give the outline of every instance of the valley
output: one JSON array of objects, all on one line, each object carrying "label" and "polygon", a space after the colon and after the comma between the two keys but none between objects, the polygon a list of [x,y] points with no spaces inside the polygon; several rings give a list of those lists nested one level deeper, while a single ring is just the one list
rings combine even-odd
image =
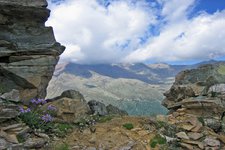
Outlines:
[{"label": "valley", "polygon": [[142,116],[146,116],[158,114],[166,114],[167,110],[160,104],[164,98],[163,94],[169,89],[174,81],[176,74],[182,70],[194,68],[200,65],[210,63],[214,63],[214,61],[210,61],[192,65],[172,65],[161,63],[147,65],[143,63],[131,64],[108,64],[84,65],[72,63],[61,63],[56,66],[56,69],[47,89],[47,98],[52,98],[60,95],[63,91],[68,90],[76,90],[82,93],[87,101],[94,100],[101,102],[107,105],[111,104],[121,109],[127,111],[131,115]]}]

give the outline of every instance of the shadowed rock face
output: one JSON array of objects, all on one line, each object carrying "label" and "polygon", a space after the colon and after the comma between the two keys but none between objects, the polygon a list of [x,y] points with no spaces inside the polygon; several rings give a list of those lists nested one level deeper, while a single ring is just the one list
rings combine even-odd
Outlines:
[{"label": "shadowed rock face", "polygon": [[54,68],[58,61],[59,55],[63,52],[65,48],[55,41],[53,31],[51,27],[45,27],[45,23],[49,16],[50,12],[47,8],[47,4],[46,0],[0,0],[0,93],[10,92],[13,89],[18,89],[20,92],[20,98],[26,101],[31,98],[38,97],[46,97],[46,88],[50,79],[51,79],[54,69]]}]

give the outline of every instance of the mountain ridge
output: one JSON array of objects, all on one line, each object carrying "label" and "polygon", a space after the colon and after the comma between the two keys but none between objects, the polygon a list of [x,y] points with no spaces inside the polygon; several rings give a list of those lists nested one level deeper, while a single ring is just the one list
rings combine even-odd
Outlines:
[{"label": "mountain ridge", "polygon": [[[51,98],[60,95],[63,91],[73,89],[81,92],[88,101],[92,100],[96,100],[102,102],[106,104],[112,104],[122,109],[126,110],[129,114],[138,115],[144,115],[158,113],[158,114],[167,112],[165,108],[161,106],[161,102],[164,98],[163,93],[167,91],[175,80],[175,75],[183,70],[195,68],[201,65],[207,64],[207,62],[200,62],[202,63],[191,65],[170,65],[165,63],[151,64],[147,65],[142,63],[131,64],[125,63],[127,64],[100,64],[86,65],[71,63],[66,63],[58,64],[53,77],[49,84],[47,98]],[[209,62],[213,63],[212,61]]]}]

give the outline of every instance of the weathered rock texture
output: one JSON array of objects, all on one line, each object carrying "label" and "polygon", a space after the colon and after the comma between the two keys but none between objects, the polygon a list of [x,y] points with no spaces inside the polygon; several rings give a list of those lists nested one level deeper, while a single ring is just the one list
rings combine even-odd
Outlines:
[{"label": "weathered rock texture", "polygon": [[194,108],[196,109],[204,107],[211,110],[213,110],[209,108],[220,108],[225,106],[225,104],[222,98],[221,97],[224,93],[225,91],[223,87],[223,86],[225,82],[225,64],[224,62],[220,62],[220,63],[205,65],[198,68],[184,71],[181,72],[177,75],[174,83],[168,92],[165,93],[166,98],[163,102],[163,105],[167,107],[167,108],[171,110],[171,109],[175,110],[180,107],[190,108]]},{"label": "weathered rock texture", "polygon": [[83,96],[80,92],[73,90],[68,90],[66,91],[65,91],[59,96],[55,98],[51,99],[49,99],[47,104],[43,106],[44,110],[46,110],[49,105],[51,105],[57,108],[55,117],[57,118],[56,122],[59,121],[63,122],[72,123],[76,122],[80,119],[88,115],[90,111],[89,107]]},{"label": "weathered rock texture", "polygon": [[223,62],[213,64],[205,65],[195,69],[184,71],[178,74],[174,83],[169,91],[165,93],[166,98],[163,102],[163,105],[167,107],[170,111],[170,114],[166,117],[168,118],[167,122],[172,125],[175,125],[181,132],[177,133],[176,136],[179,140],[180,146],[185,149],[224,149],[225,139],[224,133],[225,129],[225,88],[225,63]]},{"label": "weathered rock texture", "polygon": [[0,93],[10,92],[13,88],[19,90],[20,94],[20,99],[27,100],[31,98],[38,97],[42,97],[42,98],[46,96],[46,88],[50,79],[51,79],[54,69],[54,68],[58,61],[60,54],[64,51],[64,47],[57,43],[54,37],[53,31],[51,27],[45,27],[45,23],[49,16],[50,12],[47,8],[47,4],[46,0],[0,0]]}]

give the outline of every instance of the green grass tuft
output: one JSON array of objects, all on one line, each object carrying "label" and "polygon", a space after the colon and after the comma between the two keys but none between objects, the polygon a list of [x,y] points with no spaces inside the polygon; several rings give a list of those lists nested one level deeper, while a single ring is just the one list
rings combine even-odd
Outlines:
[{"label": "green grass tuft", "polygon": [[54,149],[57,150],[69,150],[69,145],[65,143],[57,145],[56,146]]},{"label": "green grass tuft", "polygon": [[99,118],[98,122],[102,123],[107,122],[113,119],[113,116],[103,116]]},{"label": "green grass tuft", "polygon": [[67,135],[68,131],[69,130],[73,128],[73,126],[69,124],[65,123],[59,123],[55,125],[54,129],[54,133],[59,137],[65,137]]},{"label": "green grass tuft", "polygon": [[150,142],[150,144],[151,148],[155,148],[157,144],[161,145],[166,144],[166,139],[160,135],[158,134],[156,135],[155,136]]},{"label": "green grass tuft", "polygon": [[128,130],[130,130],[134,128],[134,127],[132,123],[126,123],[122,125],[124,126],[123,127],[127,129]]},{"label": "green grass tuft", "polygon": [[203,117],[199,117],[197,118],[199,122],[201,122],[204,127],[205,125],[204,118]]}]

